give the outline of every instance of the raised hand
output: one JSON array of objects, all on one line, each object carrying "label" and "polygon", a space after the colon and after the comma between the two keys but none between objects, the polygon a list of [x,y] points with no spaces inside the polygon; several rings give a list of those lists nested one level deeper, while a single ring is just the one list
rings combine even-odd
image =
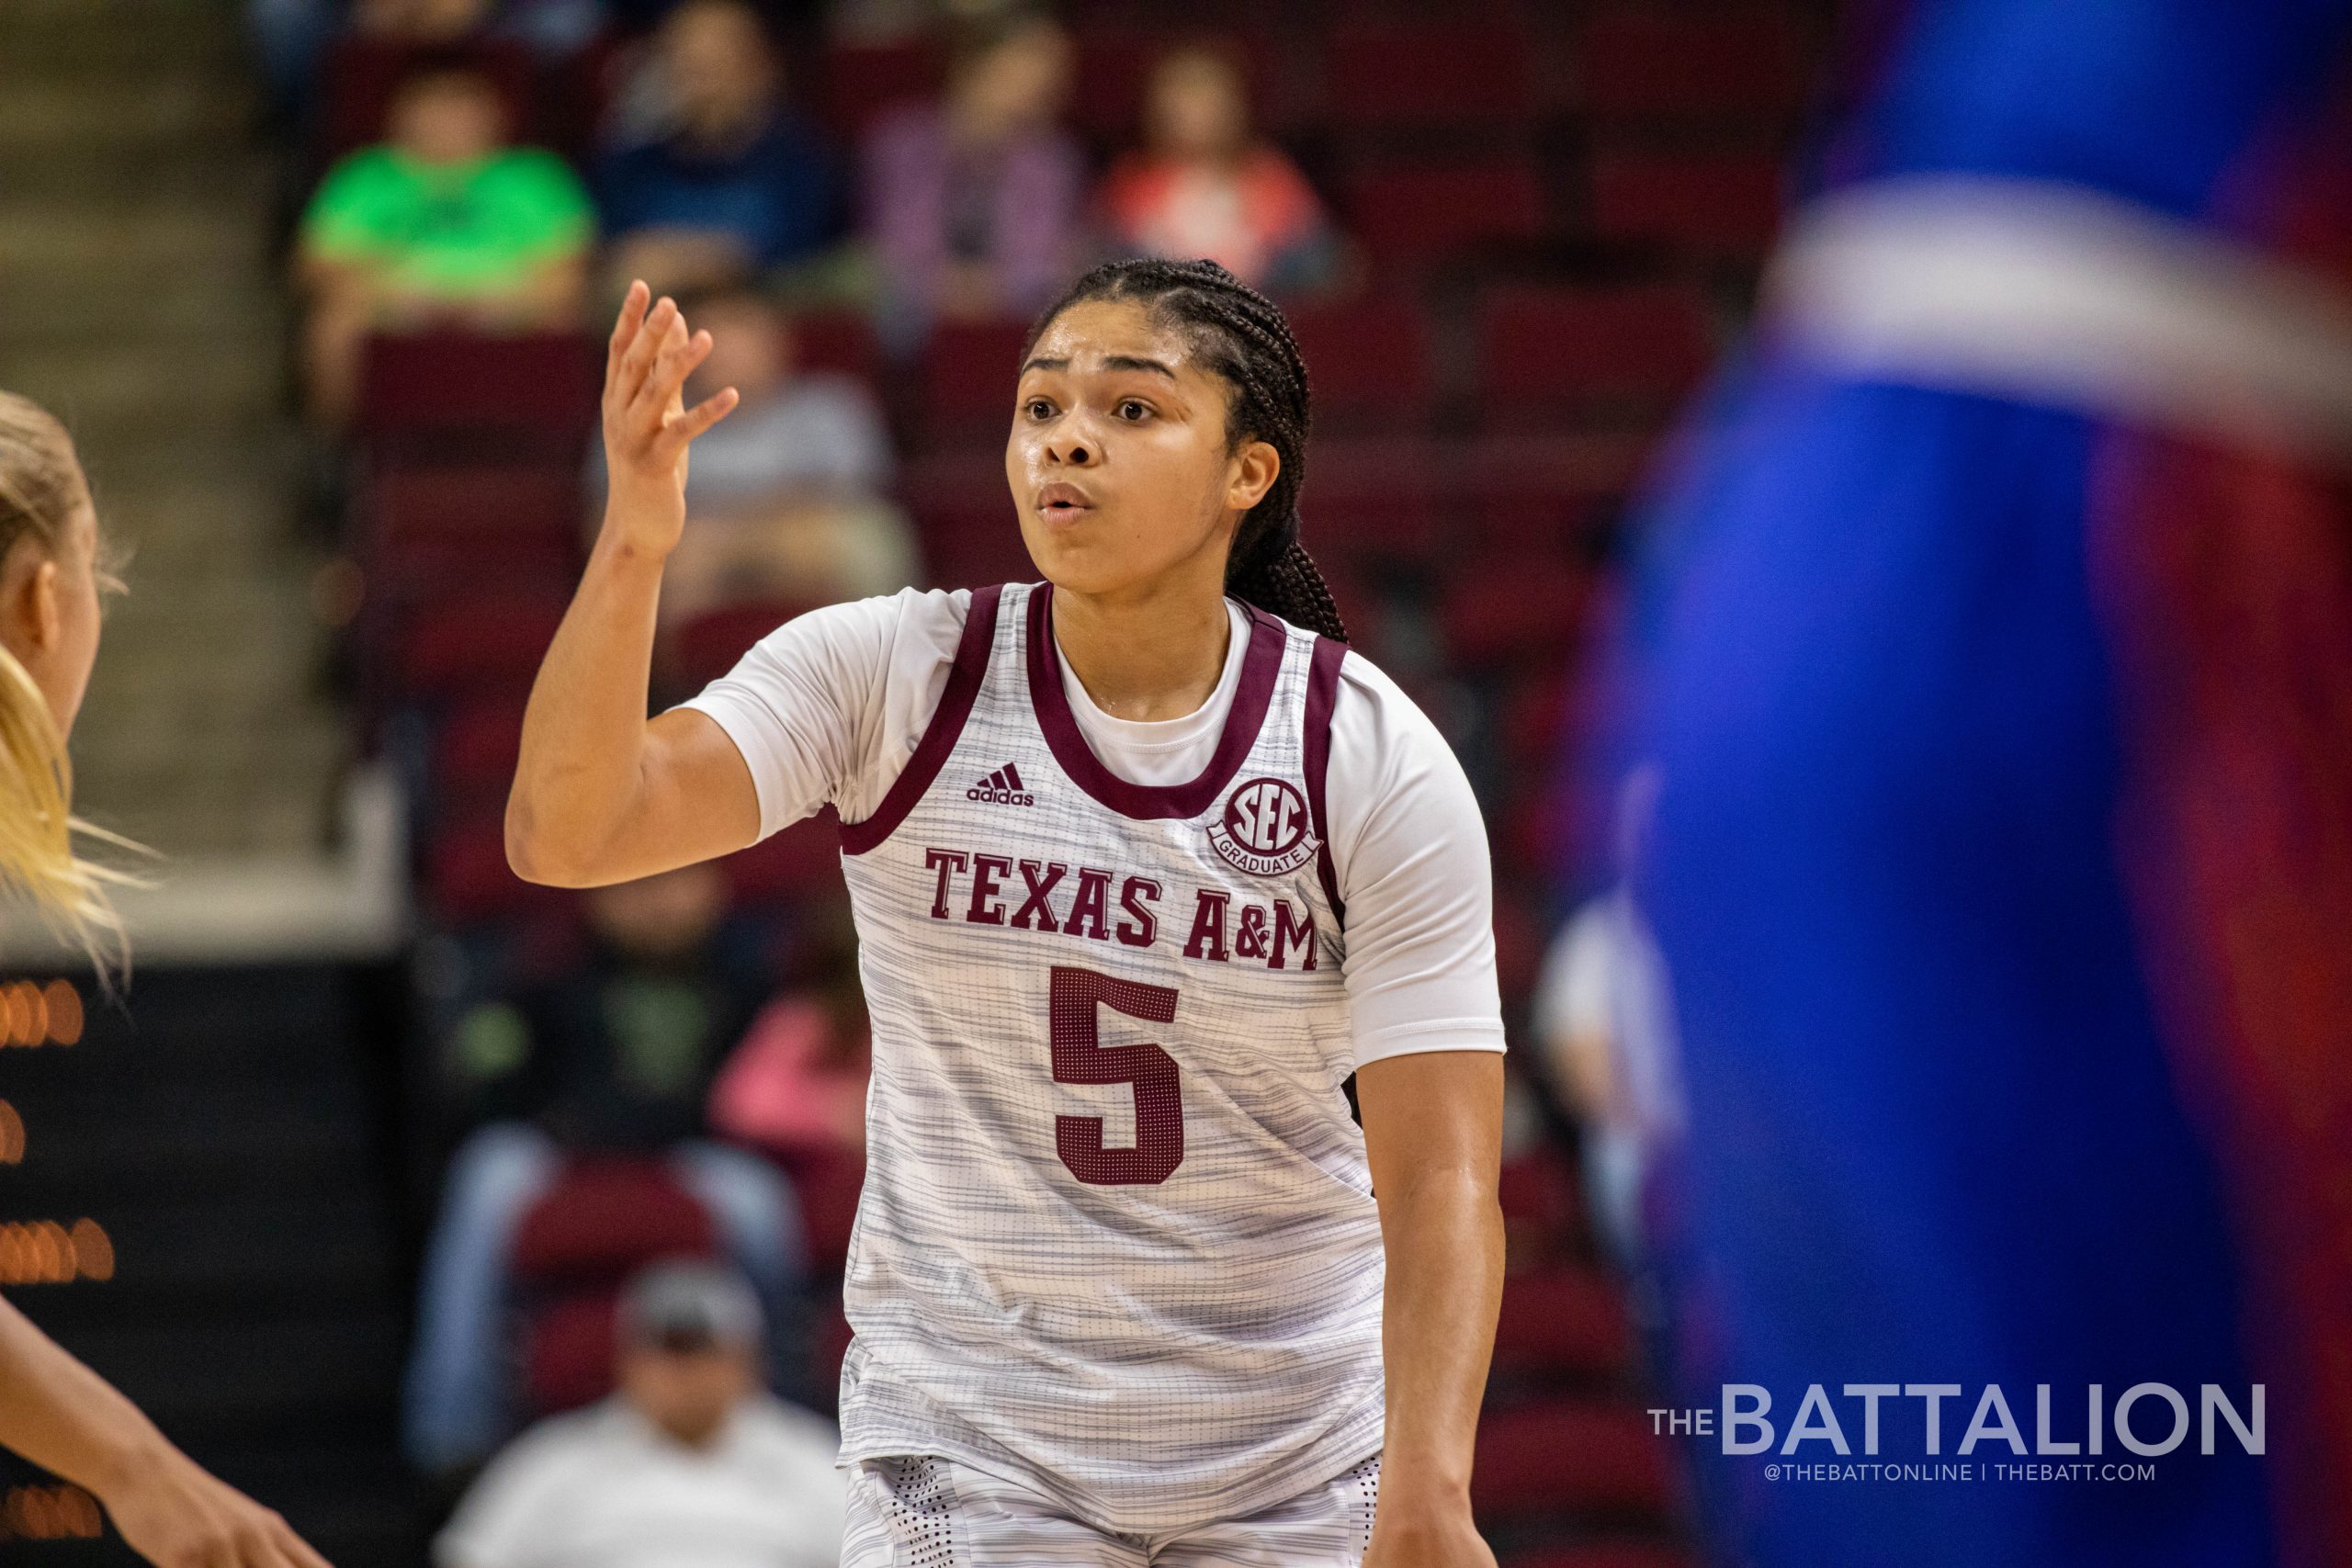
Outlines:
[{"label": "raised hand", "polygon": [[688,410],[684,403],[684,380],[710,352],[713,341],[707,331],[690,332],[674,301],[665,297],[649,309],[650,290],[642,281],[632,283],[621,307],[610,342],[602,406],[602,423],[610,486],[604,531],[612,543],[662,558],[674,547],[684,528],[688,446],[731,411],[740,400],[734,388],[723,389]]}]

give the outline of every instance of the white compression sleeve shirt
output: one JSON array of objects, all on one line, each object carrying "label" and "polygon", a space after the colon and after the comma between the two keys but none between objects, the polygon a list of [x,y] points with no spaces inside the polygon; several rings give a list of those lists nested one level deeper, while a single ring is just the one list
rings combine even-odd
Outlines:
[{"label": "white compression sleeve shirt", "polygon": [[[1343,976],[1352,1014],[1356,1064],[1418,1051],[1504,1048],[1492,934],[1490,860],[1483,822],[1459,762],[1426,716],[1385,674],[1351,651],[1344,659],[1332,720],[1327,796],[1335,871],[1349,920]],[[736,668],[685,705],[718,721],[744,756],[756,784],[763,837],[831,805],[844,821],[859,821],[876,808],[913,752],[941,699],[969,604],[968,591],[907,591],[811,612],[782,626],[749,651]],[[1191,779],[1207,766],[1231,704],[1246,637],[1239,608],[1229,605],[1237,628],[1220,683],[1202,709],[1176,720],[1143,724],[1102,715],[1062,664],[1072,711],[1090,748],[1112,773],[1135,784],[1158,784]]]}]

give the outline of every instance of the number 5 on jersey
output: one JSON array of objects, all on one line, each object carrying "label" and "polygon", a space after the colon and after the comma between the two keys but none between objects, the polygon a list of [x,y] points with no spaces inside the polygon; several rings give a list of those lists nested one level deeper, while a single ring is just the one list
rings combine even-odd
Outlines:
[{"label": "number 5 on jersey", "polygon": [[1082,968],[1055,965],[1050,972],[1051,1072],[1055,1082],[1077,1085],[1130,1084],[1135,1109],[1135,1146],[1130,1149],[1105,1149],[1102,1117],[1057,1115],[1055,1122],[1058,1156],[1080,1181],[1092,1185],[1145,1185],[1163,1182],[1184,1158],[1184,1135],[1179,1068],[1174,1059],[1157,1043],[1105,1047],[1099,1043],[1099,1008],[1106,1007],[1132,1018],[1162,1024],[1173,1021],[1179,994],[1175,989],[1116,978]]}]

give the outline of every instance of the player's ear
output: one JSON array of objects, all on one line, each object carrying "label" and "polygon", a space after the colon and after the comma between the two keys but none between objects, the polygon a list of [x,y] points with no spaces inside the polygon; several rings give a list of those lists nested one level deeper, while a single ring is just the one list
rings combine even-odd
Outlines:
[{"label": "player's ear", "polygon": [[31,661],[59,641],[62,622],[58,565],[39,539],[28,534],[20,536],[0,564],[0,642],[23,661]]},{"label": "player's ear", "polygon": [[1258,505],[1280,476],[1281,457],[1277,448],[1263,440],[1244,443],[1235,454],[1229,467],[1226,505],[1238,512],[1246,512]]}]

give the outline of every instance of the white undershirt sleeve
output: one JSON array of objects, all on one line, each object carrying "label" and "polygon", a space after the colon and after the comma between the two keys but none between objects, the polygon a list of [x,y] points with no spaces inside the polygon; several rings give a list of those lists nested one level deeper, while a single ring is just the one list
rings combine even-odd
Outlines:
[{"label": "white undershirt sleeve", "polygon": [[845,822],[862,820],[876,809],[913,751],[939,703],[961,634],[969,593],[912,590],[831,606],[796,617],[759,641],[730,671],[682,705],[703,713],[719,724],[744,757],[758,793],[763,839],[832,804]]},{"label": "white undershirt sleeve", "polygon": [[1392,1055],[1436,1050],[1505,1050],[1494,949],[1490,858],[1483,820],[1459,761],[1431,722],[1385,674],[1351,652],[1345,660],[1333,716],[1326,801],[1337,876],[1346,910],[1347,942],[1342,972],[1351,1004],[1357,1066]]}]

